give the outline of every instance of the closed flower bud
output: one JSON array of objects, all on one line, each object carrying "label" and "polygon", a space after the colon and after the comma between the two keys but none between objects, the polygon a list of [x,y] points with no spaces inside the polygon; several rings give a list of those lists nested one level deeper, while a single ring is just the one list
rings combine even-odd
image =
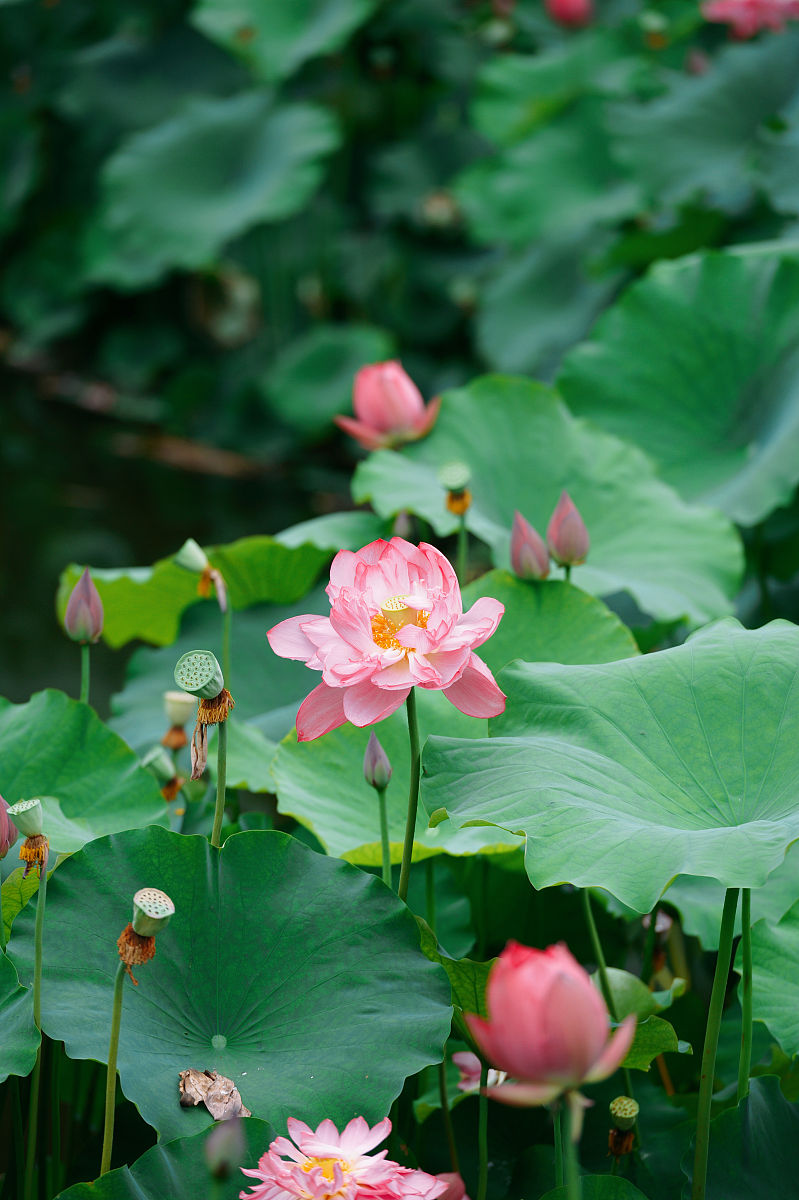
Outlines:
[{"label": "closed flower bud", "polygon": [[590,547],[590,539],[585,525],[578,510],[568,494],[564,489],[561,495],[548,525],[546,539],[552,558],[561,566],[573,566],[584,562]]},{"label": "closed flower bud", "polygon": [[224,679],[221,668],[215,656],[210,651],[196,650],[185,653],[179,660],[174,671],[175,682],[182,690],[202,699],[213,699],[221,693],[224,687]]},{"label": "closed flower bud", "polygon": [[8,812],[9,806],[2,796],[0,796],[0,859],[4,858],[17,839],[18,835],[18,831],[16,826],[8,816]]},{"label": "closed flower bud", "polygon": [[370,735],[365,755],[363,767],[365,780],[368,784],[376,789],[382,790],[386,788],[392,774],[392,769],[388,758],[381,744],[373,731]]},{"label": "closed flower bud", "polygon": [[166,927],[175,911],[175,906],[166,893],[154,888],[142,888],[133,897],[134,910],[131,924],[134,931],[139,935],[145,937],[151,937]]},{"label": "closed flower bud", "polygon": [[12,820],[21,834],[26,837],[35,837],[41,835],[43,831],[43,817],[41,803],[39,797],[20,801],[14,805],[8,807],[6,816]]},{"label": "closed flower bud", "polygon": [[195,573],[202,574],[209,565],[209,561],[204,551],[193,538],[188,538],[174,557],[175,564]]},{"label": "closed flower bud", "polygon": [[419,390],[398,362],[393,360],[365,366],[358,371],[354,383],[353,406],[356,417],[336,416],[335,422],[368,451],[418,439],[428,433],[438,414],[440,400],[434,398],[426,408]]},{"label": "closed flower bud", "polygon": [[64,616],[64,627],[70,639],[82,643],[96,643],[102,634],[104,616],[102,603],[96,587],[91,578],[89,569],[85,568],[80,578],[71,592]]},{"label": "closed flower bud", "polygon": [[550,568],[549,553],[543,540],[536,530],[517,509],[514,516],[511,539],[511,563],[513,571],[519,578],[538,580],[547,578]]},{"label": "closed flower bud", "polygon": [[203,1149],[208,1170],[214,1179],[225,1180],[238,1168],[245,1154],[245,1145],[240,1118],[235,1117],[219,1121],[213,1128],[205,1140]]},{"label": "closed flower bud", "polygon": [[465,1184],[460,1174],[452,1172],[438,1174],[436,1178],[439,1182],[447,1185],[446,1191],[440,1194],[437,1200],[470,1200],[466,1193],[466,1189]]},{"label": "closed flower bud", "polygon": [[594,15],[593,0],[545,0],[545,7],[550,17],[557,23],[565,27],[580,28],[590,23]]}]

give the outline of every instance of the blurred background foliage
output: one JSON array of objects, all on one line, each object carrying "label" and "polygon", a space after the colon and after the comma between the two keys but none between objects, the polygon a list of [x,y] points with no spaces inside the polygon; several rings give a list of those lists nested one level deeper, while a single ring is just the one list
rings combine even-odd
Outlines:
[{"label": "blurred background foliage", "polygon": [[[583,30],[561,29],[535,0],[117,0],[0,0],[0,238],[0,344],[4,374],[0,447],[5,499],[0,560],[0,693],[21,701],[36,687],[73,679],[73,649],[59,634],[49,602],[59,570],[71,559],[108,567],[152,562],[192,535],[205,544],[280,529],[308,517],[347,508],[354,451],[330,418],[350,410],[352,377],[361,364],[397,355],[427,397],[490,369],[552,381],[565,356],[620,294],[654,263],[711,248],[757,243],[789,258],[799,249],[799,38],[795,29],[736,44],[689,0],[600,0],[595,20]],[[799,527],[791,509],[782,507],[748,538],[790,592]],[[562,378],[567,401],[593,418],[590,371],[578,354]],[[692,319],[691,292],[683,290],[683,323]],[[108,690],[121,682],[107,658]]]}]

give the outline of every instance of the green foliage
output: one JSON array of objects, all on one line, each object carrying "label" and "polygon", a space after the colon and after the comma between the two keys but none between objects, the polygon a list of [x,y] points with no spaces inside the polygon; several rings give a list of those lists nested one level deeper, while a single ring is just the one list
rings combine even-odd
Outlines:
[{"label": "green foliage", "polygon": [[0,1043],[0,1084],[10,1075],[25,1076],[31,1072],[40,1040],[40,1035],[33,1021],[33,999],[31,989],[21,986],[14,965],[6,955],[0,953],[0,1020],[3,1030],[3,1037]]}]

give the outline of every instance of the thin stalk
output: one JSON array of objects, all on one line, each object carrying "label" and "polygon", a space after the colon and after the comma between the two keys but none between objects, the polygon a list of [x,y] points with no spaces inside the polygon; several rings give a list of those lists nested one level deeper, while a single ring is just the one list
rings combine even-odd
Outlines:
[{"label": "thin stalk", "polygon": [[80,691],[79,700],[84,703],[89,704],[90,676],[90,644],[88,642],[81,644],[81,670]]},{"label": "thin stalk", "polygon": [[658,908],[656,904],[650,914],[650,922],[646,935],[643,952],[641,978],[644,983],[648,985],[652,975],[654,952],[656,937],[656,925]]},{"label": "thin stalk", "polygon": [[420,750],[415,691],[412,686],[406,701],[409,736],[411,765],[408,806],[398,893],[399,898],[404,902],[407,897],[419,794],[420,766]]},{"label": "thin stalk", "polygon": [[[601,990],[609,1013],[615,1025],[619,1022],[618,1011],[615,1004],[607,973],[607,966],[594,917],[588,888],[583,888],[582,892],[584,912],[594,954],[597,964]],[[628,1068],[623,1068],[626,1094],[634,1099],[634,1093],[632,1079]]]},{"label": "thin stalk", "polygon": [[725,897],[720,929],[719,948],[710,1001],[703,1052],[697,1114],[697,1127],[691,1200],[704,1200],[706,1193],[706,1182],[709,1148],[710,1118],[717,1048],[723,1007],[730,967],[734,926],[738,897],[738,888],[727,888]]},{"label": "thin stalk", "polygon": [[555,1182],[556,1188],[562,1187],[564,1180],[562,1133],[562,1128],[561,1105],[557,1101],[553,1111],[554,1125],[555,1172]]},{"label": "thin stalk", "polygon": [[382,860],[382,880],[391,889],[392,883],[391,857],[388,824],[386,798],[386,788],[377,788],[381,836]]},{"label": "thin stalk", "polygon": [[231,683],[231,645],[232,623],[232,610],[228,599],[228,603],[225,611],[222,615],[222,669],[225,685],[230,691]]},{"label": "thin stalk", "polygon": [[22,1115],[22,1108],[20,1092],[20,1082],[18,1076],[11,1076],[9,1081],[11,1086],[12,1119],[14,1150],[14,1157],[16,1181],[16,1193],[18,1197],[22,1197],[23,1183],[22,1164],[24,1160],[24,1133]]},{"label": "thin stalk", "polygon": [[51,1121],[50,1158],[52,1174],[52,1182],[50,1194],[54,1195],[61,1190],[60,1184],[62,1167],[61,1146],[61,1090],[62,1056],[60,1043],[51,1042],[51,1088],[50,1105]]},{"label": "thin stalk", "polygon": [[39,1100],[40,1090],[42,1053],[42,1042],[40,1041],[31,1078],[27,1135],[28,1140],[26,1150],[23,1192],[24,1200],[33,1200],[35,1194],[34,1187],[36,1151],[38,1131]]},{"label": "thin stalk", "polygon": [[104,1128],[100,1174],[102,1176],[110,1170],[112,1152],[115,1111],[117,1060],[123,996],[123,985],[125,977],[125,963],[119,962],[115,977],[112,1010],[105,1095]]},{"label": "thin stalk", "polygon": [[567,1200],[581,1200],[582,1190],[577,1157],[577,1147],[572,1135],[572,1113],[568,1100],[565,1100],[563,1106],[563,1119],[562,1138],[564,1165],[564,1178]]},{"label": "thin stalk", "polygon": [[572,569],[571,564],[566,564],[564,568],[564,577],[566,582],[570,582],[571,574]]},{"label": "thin stalk", "polygon": [[451,1116],[448,1095],[448,1089],[446,1073],[446,1058],[438,1067],[440,1101],[452,1171],[460,1175],[460,1167]]},{"label": "thin stalk", "polygon": [[460,515],[458,531],[456,569],[458,580],[461,587],[465,586],[467,581],[468,561],[468,533],[466,525],[466,513]]},{"label": "thin stalk", "polygon": [[226,769],[227,755],[227,721],[221,721],[217,727],[217,791],[215,813],[211,841],[212,846],[219,848],[225,805]]},{"label": "thin stalk", "polygon": [[488,1168],[488,1099],[485,1093],[488,1075],[488,1068],[486,1064],[482,1064],[481,1069],[479,1098],[478,1103],[478,1154],[479,1166],[477,1200],[486,1200]]},{"label": "thin stalk", "polygon": [[749,1079],[751,1067],[753,1027],[753,975],[751,929],[751,888],[743,888],[741,892],[742,948],[742,991],[741,995],[742,1015],[742,1031],[737,1094],[738,1103],[746,1097],[749,1091]]},{"label": "thin stalk", "polygon": [[[39,1101],[42,1060],[42,1041],[40,1040],[31,1080],[28,1128],[28,1137],[25,1166],[24,1193],[25,1200],[33,1200],[36,1148],[38,1132]],[[46,857],[40,871],[34,934],[33,1013],[36,1027],[41,1033],[41,996],[43,928],[47,889],[47,862]]]}]

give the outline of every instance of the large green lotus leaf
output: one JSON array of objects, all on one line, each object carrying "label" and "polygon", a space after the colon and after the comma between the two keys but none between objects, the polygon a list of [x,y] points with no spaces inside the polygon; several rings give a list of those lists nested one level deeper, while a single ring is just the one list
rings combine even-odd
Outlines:
[{"label": "large green lotus leaf", "polygon": [[786,127],[780,130],[768,129],[763,132],[761,139],[763,146],[760,157],[760,179],[771,203],[778,211],[788,214],[799,214],[799,187],[797,183],[797,167],[799,163],[799,100],[795,100],[788,111],[781,115]]},{"label": "large green lotus leaf", "polygon": [[[763,918],[755,923],[752,930],[753,982],[753,1008],[755,1017],[764,1022],[788,1055],[799,1054],[799,938],[799,901],[774,925]],[[741,953],[739,948],[735,969],[741,970]]]},{"label": "large green lotus leaf", "polygon": [[91,708],[50,688],[33,696],[28,703],[16,705],[0,698],[0,792],[10,803],[40,795],[44,812],[44,829],[50,839],[51,854],[73,852],[88,842],[103,835],[155,823],[166,823],[165,804],[152,775],[139,767],[137,758],[119,736],[108,729]]},{"label": "large green lotus leaf", "polygon": [[455,181],[452,189],[476,241],[525,247],[531,242],[626,218],[635,212],[640,202],[638,185],[615,160],[604,124],[602,107],[596,100],[583,101],[526,139],[466,168]]},{"label": "large green lotus leaf", "polygon": [[86,244],[87,274],[94,281],[133,289],[155,282],[172,268],[197,269],[209,265],[226,242],[261,222],[281,220],[301,210],[322,179],[324,158],[337,148],[339,136],[334,116],[321,107],[299,103],[274,106],[268,93],[255,90],[224,98],[190,98],[178,113],[152,128],[130,135],[105,164],[102,175],[103,200]]},{"label": "large green lotus leaf", "polygon": [[752,198],[755,180],[753,168],[760,130],[795,92],[799,38],[794,30],[779,37],[765,38],[757,43],[723,48],[714,58],[711,69],[690,79],[676,72],[666,93],[650,102],[619,104],[609,118],[616,152],[632,168],[656,205],[663,206],[698,196],[735,213]]},{"label": "large green lotus leaf", "polygon": [[334,414],[351,411],[354,378],[358,370],[366,364],[389,359],[394,351],[393,337],[382,329],[353,323],[347,325],[319,324],[288,346],[258,383],[270,406],[286,424],[304,434],[317,435],[332,432]]},{"label": "large green lotus leaf", "polygon": [[[647,1200],[646,1194],[635,1187],[632,1183],[620,1176],[600,1175],[583,1175],[581,1178],[582,1200]],[[540,1200],[569,1200],[569,1192],[565,1186],[561,1186],[547,1192]]]},{"label": "large green lotus leaf", "polygon": [[[210,1134],[204,1131],[190,1136],[153,1146],[130,1166],[126,1165],[110,1172],[90,1183],[78,1183],[58,1194],[57,1200],[166,1200],[197,1200],[209,1196],[216,1200],[238,1200],[240,1192],[252,1181],[234,1168],[227,1179],[211,1183],[204,1147]],[[242,1154],[239,1166],[254,1167],[275,1136],[275,1132],[269,1124],[256,1118],[244,1118],[239,1125],[242,1141]]]},{"label": "large green lotus leaf", "polygon": [[755,524],[790,499],[799,478],[799,263],[774,254],[755,256],[711,253],[659,265],[632,287],[600,321],[592,337],[568,354],[558,383],[570,408],[619,436],[638,443],[658,463],[666,479],[688,500],[698,500],[719,508],[742,525]]},{"label": "large green lotus leaf", "polygon": [[367,19],[377,6],[378,0],[293,0],[288,4],[280,0],[198,0],[190,19],[203,33],[229,50],[242,56],[260,77],[271,83],[288,78],[306,61],[321,54],[335,53],[343,48],[352,33]]},{"label": "large green lotus leaf", "polygon": [[579,667],[514,663],[500,674],[500,684],[509,696],[505,714],[492,722],[490,740],[460,741],[432,738],[424,756],[423,795],[429,812],[439,809],[457,827],[484,822],[527,835],[526,870],[537,889],[563,882],[604,888],[636,911],[648,912],[676,874],[708,875],[726,886],[761,886],[799,834],[799,767],[794,749],[799,731],[799,691],[796,687],[799,629],[782,620],[752,632],[730,619],[701,630],[680,647],[604,665]]},{"label": "large green lotus leaf", "polygon": [[33,1068],[40,1037],[33,1020],[33,992],[20,984],[14,965],[5,954],[0,953],[0,1026],[3,1032],[0,1041],[0,1084],[11,1075],[26,1077]]},{"label": "large green lotus leaf", "polygon": [[292,526],[276,535],[274,539],[281,544],[293,548],[308,544],[327,550],[337,551],[343,548],[355,551],[381,537],[391,537],[389,524],[368,510],[355,511],[327,514]]},{"label": "large green lotus leaf", "polygon": [[[252,831],[233,835],[218,852],[203,839],[153,828],[99,840],[61,865],[50,881],[43,945],[47,970],[42,996],[43,1028],[75,1058],[106,1059],[117,937],[130,915],[130,898],[142,885],[162,887],[176,904],[176,915],[158,938],[157,957],[137,970],[138,988],[126,983],[118,1063],[122,1090],[164,1139],[208,1126],[210,1115],[178,1104],[178,1071],[189,1068],[215,1069],[234,1081],[251,1112],[280,1129],[292,1114],[314,1125],[327,1116],[340,1123],[361,1112],[369,1121],[383,1117],[407,1076],[440,1059],[451,1016],[446,976],[421,953],[415,919],[381,881],[342,862],[316,854],[284,833]],[[9,950],[26,979],[32,968],[31,914],[27,909],[17,920]]]},{"label": "large green lotus leaf", "polygon": [[427,438],[398,452],[379,451],[357,466],[352,492],[358,502],[369,500],[385,519],[407,509],[425,518],[440,535],[454,533],[459,520],[445,510],[445,495],[436,475],[440,465],[457,459],[471,468],[473,503],[466,516],[467,527],[491,546],[496,565],[508,566],[512,520],[516,508],[543,534],[562,489],[567,489],[587,522],[592,544],[587,564],[574,569],[573,581],[593,594],[606,595],[629,590],[644,611],[665,620],[688,615],[697,623],[730,612],[742,566],[740,541],[728,521],[719,514],[687,504],[655,475],[653,466],[639,450],[571,416],[554,391],[523,379],[487,376],[464,388],[445,393],[436,426]]},{"label": "large green lotus leaf", "polygon": [[[779,1079],[772,1076],[751,1079],[749,1095],[735,1107],[727,1109],[711,1122],[706,1200],[758,1200],[762,1197],[778,1197],[782,1200],[799,1200],[799,1176],[796,1170],[796,1146],[799,1139],[799,1105],[789,1103],[782,1094]],[[693,1166],[693,1150],[683,1157],[682,1168],[690,1180]],[[683,1189],[683,1200],[691,1200],[690,1182]]]},{"label": "large green lotus leaf", "polygon": [[[177,638],[181,615],[187,607],[198,602],[197,575],[177,565],[172,555],[149,567],[114,569],[90,569],[104,606],[103,639],[115,649],[136,638],[158,645],[169,645]],[[328,556],[324,551],[307,544],[292,549],[267,536],[254,536],[240,539],[227,545],[205,548],[209,560],[224,576],[232,609],[242,609],[260,603],[290,604],[308,592]],[[70,594],[84,567],[72,564],[60,576],[57,604],[58,616],[62,620]]]},{"label": "large green lotus leaf", "polygon": [[5,940],[8,941],[14,919],[38,889],[38,876],[36,871],[32,871],[25,877],[24,864],[11,870],[2,883],[2,917],[4,928]]}]

